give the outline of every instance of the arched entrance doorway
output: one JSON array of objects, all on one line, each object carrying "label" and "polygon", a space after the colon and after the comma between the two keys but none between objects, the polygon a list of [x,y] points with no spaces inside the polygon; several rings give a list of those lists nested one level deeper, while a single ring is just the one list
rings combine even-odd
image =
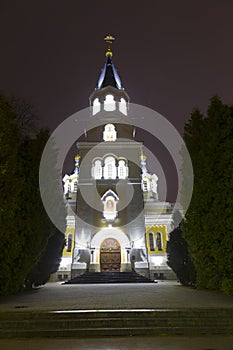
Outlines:
[{"label": "arched entrance doorway", "polygon": [[100,249],[100,268],[101,272],[120,272],[121,262],[121,248],[119,242],[114,238],[106,238],[102,243]]}]

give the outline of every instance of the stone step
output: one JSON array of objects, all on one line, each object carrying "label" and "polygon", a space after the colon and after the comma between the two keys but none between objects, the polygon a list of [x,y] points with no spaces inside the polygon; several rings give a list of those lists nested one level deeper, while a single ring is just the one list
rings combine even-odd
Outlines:
[{"label": "stone step", "polygon": [[64,283],[67,284],[86,284],[117,283],[151,283],[153,282],[149,279],[135,272],[86,272],[85,274],[81,275],[70,280]]},{"label": "stone step", "polygon": [[[24,330],[29,329],[44,329],[42,328],[61,329],[65,328],[68,329],[78,329],[91,327],[96,328],[107,328],[109,324],[113,327],[118,328],[127,327],[125,328],[132,327],[179,327],[186,326],[184,327],[199,326],[206,326],[208,323],[208,326],[218,326],[222,327],[233,326],[232,322],[228,319],[223,320],[215,319],[209,319],[207,323],[207,319],[198,320],[194,318],[192,319],[185,319],[185,321],[180,319],[171,319],[159,318],[155,319],[147,318],[134,319],[130,318],[126,319],[107,318],[107,319],[101,318],[95,319],[87,319],[55,320],[44,320],[24,322]],[[9,321],[5,323],[3,329],[18,329],[21,325],[19,324],[23,321]]]},{"label": "stone step", "polygon": [[58,336],[65,337],[70,336],[113,335],[160,334],[233,334],[233,309],[188,309],[166,310],[141,311],[100,311],[83,311],[79,310],[56,312],[27,311],[5,312],[0,312],[0,337],[23,337],[44,336],[49,337]]},{"label": "stone step", "polygon": [[0,338],[30,338],[34,337],[39,338],[48,337],[46,338],[62,337],[66,338],[89,337],[118,336],[153,335],[159,335],[157,336],[166,335],[208,335],[219,334],[232,335],[232,329],[225,328],[207,327],[189,327],[141,327],[119,328],[114,328],[109,327],[105,328],[101,328],[69,329],[64,329],[60,330],[54,329],[41,329],[25,331],[26,330],[16,330],[4,332],[0,331]]}]

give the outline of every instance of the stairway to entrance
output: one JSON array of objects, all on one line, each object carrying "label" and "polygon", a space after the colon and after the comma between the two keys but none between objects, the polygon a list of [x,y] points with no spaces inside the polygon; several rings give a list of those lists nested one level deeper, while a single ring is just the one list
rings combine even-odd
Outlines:
[{"label": "stairway to entrance", "polygon": [[116,283],[154,283],[151,280],[135,272],[86,272],[84,274],[74,278],[64,283],[65,284],[102,284],[107,283],[105,284]]},{"label": "stairway to entrance", "polygon": [[34,337],[60,337],[101,336],[143,335],[166,335],[183,334],[187,335],[214,334],[232,334],[233,324],[233,309],[187,309],[165,310],[136,310],[132,311],[110,310],[88,310],[54,311],[47,312],[39,311],[29,312],[25,311],[21,312],[4,312],[0,313],[0,338],[11,338],[15,337],[19,338]]},{"label": "stairway to entrance", "polygon": [[189,335],[212,334],[233,334],[233,298],[217,292],[200,290],[184,287],[174,281],[164,281],[156,284],[152,283],[118,284],[79,284],[61,285],[61,283],[49,283],[41,289],[20,293],[14,296],[1,297],[0,328],[0,338],[45,337],[78,337],[134,335],[166,335],[178,334]]}]

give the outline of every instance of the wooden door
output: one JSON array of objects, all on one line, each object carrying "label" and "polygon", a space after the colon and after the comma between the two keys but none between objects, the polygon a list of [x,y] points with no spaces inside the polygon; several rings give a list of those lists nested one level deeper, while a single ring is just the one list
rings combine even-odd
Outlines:
[{"label": "wooden door", "polygon": [[121,251],[119,242],[116,239],[112,238],[107,238],[102,242],[100,252],[100,262],[101,272],[120,272],[121,262]]}]

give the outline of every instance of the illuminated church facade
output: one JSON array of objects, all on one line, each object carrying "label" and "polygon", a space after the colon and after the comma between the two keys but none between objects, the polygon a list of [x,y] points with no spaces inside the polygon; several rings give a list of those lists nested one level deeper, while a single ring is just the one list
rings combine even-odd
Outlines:
[{"label": "illuminated church facade", "polygon": [[[57,276],[60,280],[73,278],[88,272],[128,272],[133,271],[151,279],[173,278],[174,276],[167,264],[166,247],[169,235],[173,228],[172,211],[172,203],[160,201],[158,195],[159,180],[156,174],[152,174],[147,170],[146,157],[143,151],[143,142],[135,141],[135,128],[131,125],[126,125],[120,122],[127,116],[129,108],[129,97],[122,85],[120,78],[112,60],[112,53],[110,45],[114,39],[109,35],[105,39],[108,44],[106,55],[106,60],[95,89],[90,97],[91,118],[98,116],[103,121],[102,125],[85,132],[85,141],[77,142],[77,154],[75,158],[75,168],[72,174],[63,176],[64,193],[67,203],[67,212],[66,243]],[[119,120],[111,117],[112,113],[119,116]],[[81,218],[81,223],[77,221],[76,215]],[[130,157],[126,156],[130,150]]]}]

